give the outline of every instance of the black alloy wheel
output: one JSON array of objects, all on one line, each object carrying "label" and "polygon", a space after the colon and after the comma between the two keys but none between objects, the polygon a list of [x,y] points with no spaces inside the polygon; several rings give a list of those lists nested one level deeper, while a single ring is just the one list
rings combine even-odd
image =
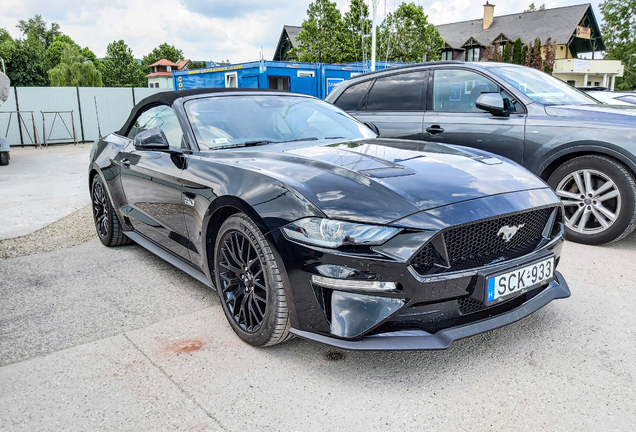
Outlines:
[{"label": "black alloy wheel", "polygon": [[608,243],[622,239],[636,228],[636,183],[633,176],[623,164],[611,158],[598,155],[588,155],[575,158],[558,167],[547,181],[564,204],[564,220],[566,228],[566,238],[576,242],[594,245]]},{"label": "black alloy wheel", "polygon": [[236,214],[227,219],[222,225],[217,237],[215,252],[214,271],[216,285],[225,315],[233,329],[244,341],[254,346],[263,346],[272,345],[288,340],[292,336],[289,332],[290,322],[284,285],[287,279],[281,259],[255,224],[245,214]]},{"label": "black alloy wheel", "polygon": [[99,175],[95,175],[93,179],[91,192],[93,216],[96,229],[99,238],[102,243],[107,246],[117,246],[131,243],[130,239],[124,235],[118,219],[112,206],[105,186]]}]

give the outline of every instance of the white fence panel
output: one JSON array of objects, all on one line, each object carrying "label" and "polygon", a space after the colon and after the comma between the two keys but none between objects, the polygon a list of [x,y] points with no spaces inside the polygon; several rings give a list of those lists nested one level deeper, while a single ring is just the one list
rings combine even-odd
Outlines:
[{"label": "white fence panel", "polygon": [[163,91],[167,91],[170,89],[154,88],[134,88],[135,100],[136,105],[138,103],[143,99],[147,97]]},{"label": "white fence panel", "polygon": [[[35,120],[39,142],[43,142],[43,130],[42,111],[72,111],[75,118],[75,123],[76,129],[79,124],[77,117],[79,113],[79,109],[77,100],[77,91],[75,87],[17,87],[17,94],[18,104],[20,111],[34,111]],[[54,114],[47,114],[46,120],[47,124],[47,136],[51,135],[54,138],[67,137],[72,131],[72,127],[69,114],[64,114],[63,119],[70,132],[68,132],[59,118],[55,120],[55,125],[52,132],[51,128]],[[27,132],[23,125],[22,132],[25,144],[30,143]],[[73,142],[73,138],[71,137],[65,140],[59,140],[55,142]],[[30,121],[26,121],[28,117],[24,116],[26,124],[29,125]],[[32,129],[28,129],[28,133],[32,135]]]},{"label": "white fence panel", "polygon": [[101,136],[104,136],[120,129],[128,117],[133,106],[133,91],[130,87],[126,88],[108,88],[80,87],[79,90],[80,97],[79,98],[82,111],[83,135],[85,141],[93,141]]},{"label": "white fence panel", "polygon": [[[21,142],[17,114],[8,115],[7,111],[16,111],[15,92],[12,87],[10,90],[8,99],[0,107],[0,137],[4,138],[7,137],[11,145],[19,145]],[[29,116],[28,122],[25,117],[25,121],[29,126],[31,122]]]}]

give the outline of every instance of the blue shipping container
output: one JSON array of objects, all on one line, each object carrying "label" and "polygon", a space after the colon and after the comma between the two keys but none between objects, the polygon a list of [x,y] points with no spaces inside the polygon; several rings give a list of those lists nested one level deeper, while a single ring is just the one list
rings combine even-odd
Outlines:
[{"label": "blue shipping container", "polygon": [[[208,68],[173,72],[174,87],[178,90],[200,88],[229,88],[233,87],[248,88],[276,89],[300,93],[322,98],[326,97],[337,84],[345,80],[368,71],[371,63],[330,64],[271,61],[261,60],[260,61]],[[377,62],[377,70],[400,65],[396,63]]]}]

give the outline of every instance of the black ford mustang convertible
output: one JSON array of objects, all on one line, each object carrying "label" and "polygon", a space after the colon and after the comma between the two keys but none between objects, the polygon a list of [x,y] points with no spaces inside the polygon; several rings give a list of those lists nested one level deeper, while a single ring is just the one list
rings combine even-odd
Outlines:
[{"label": "black ford mustang convertible", "polygon": [[136,242],[219,292],[224,313],[235,332],[250,345],[265,346],[282,342],[295,335],[347,349],[444,349],[455,340],[513,323],[557,298],[569,297],[568,286],[556,270],[563,242],[562,204],[545,183],[515,163],[483,151],[442,144],[377,138],[374,132],[339,109],[314,98],[289,93],[232,89],[208,89],[159,93],[137,104],[123,128],[95,142],[90,156],[90,185],[96,229],[101,240],[107,247]]}]

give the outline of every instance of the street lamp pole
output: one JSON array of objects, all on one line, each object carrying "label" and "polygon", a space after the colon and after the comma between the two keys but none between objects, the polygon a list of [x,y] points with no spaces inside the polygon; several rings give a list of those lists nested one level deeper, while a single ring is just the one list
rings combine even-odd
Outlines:
[{"label": "street lamp pole", "polygon": [[376,13],[377,7],[379,0],[371,0],[372,10],[372,32],[371,65],[371,71],[375,71],[376,51]]}]

